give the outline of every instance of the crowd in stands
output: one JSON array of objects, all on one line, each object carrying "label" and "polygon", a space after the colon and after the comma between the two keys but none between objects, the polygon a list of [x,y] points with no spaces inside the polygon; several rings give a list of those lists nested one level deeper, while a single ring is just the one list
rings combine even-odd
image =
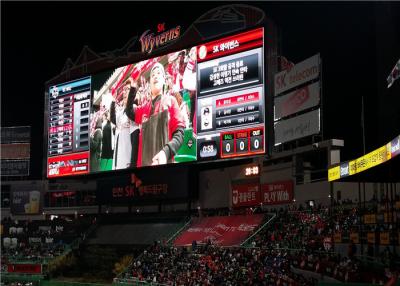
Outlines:
[{"label": "crowd in stands", "polygon": [[[345,212],[336,212],[332,217],[329,208],[319,206],[313,209],[290,208],[275,210],[276,216],[274,220],[258,231],[247,244],[248,247],[241,247],[223,248],[208,242],[204,245],[199,246],[194,242],[191,248],[170,246],[159,243],[154,244],[135,260],[131,267],[125,274],[124,279],[146,281],[169,285],[316,285],[315,276],[303,274],[311,272],[323,277],[330,277],[342,282],[351,282],[384,283],[397,273],[388,266],[377,271],[361,262],[356,255],[357,246],[353,243],[349,243],[347,255],[343,255],[333,252],[333,245],[332,236],[335,231],[345,229],[350,230],[359,225],[358,209],[351,208]],[[252,209],[254,213],[261,209]]]},{"label": "crowd in stands", "polygon": [[136,279],[170,285],[174,284],[180,285],[277,285],[280,283],[290,285],[309,285],[313,282],[311,278],[308,279],[301,275],[296,274],[290,270],[290,259],[286,252],[271,250],[251,248],[223,248],[209,244],[198,246],[189,251],[185,248],[155,244],[141,255],[133,264],[131,269],[126,278]]},{"label": "crowd in stands", "polygon": [[66,247],[79,237],[83,236],[85,232],[93,222],[93,218],[89,217],[80,217],[76,219],[62,218],[54,218],[53,220],[21,221],[17,220],[13,221],[9,218],[3,219],[1,223],[2,227],[1,243],[2,247],[1,260],[3,265],[13,261],[40,261],[44,259],[51,259],[60,255],[65,251]]}]

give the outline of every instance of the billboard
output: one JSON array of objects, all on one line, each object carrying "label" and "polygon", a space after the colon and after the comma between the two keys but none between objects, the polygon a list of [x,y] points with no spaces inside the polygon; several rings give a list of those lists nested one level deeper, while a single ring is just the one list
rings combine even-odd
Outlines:
[{"label": "billboard", "polygon": [[26,160],[22,159],[24,160],[1,160],[1,176],[27,176],[29,175],[29,171],[30,159]]},{"label": "billboard", "polygon": [[0,154],[1,160],[1,176],[29,176],[30,154],[30,143],[31,139],[30,132],[30,126],[17,126],[13,127],[1,127],[1,150]]},{"label": "billboard", "polygon": [[260,154],[265,153],[264,82],[263,46],[264,36],[263,27],[253,30],[122,66],[73,81],[49,87],[49,110],[47,176],[52,177],[93,173],[175,163],[212,160]]},{"label": "billboard", "polygon": [[12,187],[11,192],[11,213],[15,215],[37,214],[41,214],[43,206],[42,201],[41,189],[40,185],[36,184],[25,184],[23,185],[17,185]]},{"label": "billboard", "polygon": [[253,206],[258,204],[260,200],[260,187],[259,183],[249,183],[245,184],[233,184],[232,187],[232,206],[234,207]]},{"label": "billboard", "polygon": [[295,87],[319,77],[320,71],[320,56],[321,55],[317,54],[293,66],[291,69],[280,72],[275,75],[275,86],[274,84],[275,92],[275,96],[280,94]]},{"label": "billboard", "polygon": [[341,164],[336,166],[328,168],[328,181],[333,181],[362,172],[376,166],[381,164],[397,156],[400,152],[400,135],[389,142],[383,146],[368,153],[356,159],[340,163]]},{"label": "billboard", "polygon": [[1,130],[1,144],[20,143],[26,143],[31,141],[30,136],[30,126],[16,126],[14,127],[2,127]]},{"label": "billboard", "polygon": [[105,178],[98,181],[97,194],[98,201],[102,203],[115,203],[142,202],[158,200],[183,199],[188,197],[188,191],[189,181],[191,179],[187,169],[185,168],[173,167],[175,168],[163,169],[156,169],[151,172],[143,172],[139,169],[133,173]]},{"label": "billboard", "polygon": [[262,198],[261,201],[264,205],[281,204],[287,204],[292,202],[293,198],[293,181],[285,181],[281,182],[277,182],[265,184],[261,185]]},{"label": "billboard", "polygon": [[314,83],[310,84],[287,94],[275,98],[274,107],[274,122],[282,118],[299,112],[316,106],[320,103],[320,85],[319,81]]},{"label": "billboard", "polygon": [[320,129],[320,108],[295,117],[285,120],[278,121],[274,123],[275,139],[275,146],[280,144],[304,137],[319,133]]}]

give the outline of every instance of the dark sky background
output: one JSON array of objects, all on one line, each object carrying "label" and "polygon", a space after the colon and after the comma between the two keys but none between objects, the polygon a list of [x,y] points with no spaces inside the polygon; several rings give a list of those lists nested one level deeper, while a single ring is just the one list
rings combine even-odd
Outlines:
[{"label": "dark sky background", "polygon": [[[321,54],[323,65],[324,127],[325,138],[336,138],[346,140],[341,159],[346,160],[362,155],[361,106],[361,95],[365,100],[366,152],[386,143],[400,133],[400,79],[388,90],[386,79],[400,56],[400,2],[304,2],[242,2],[260,8],[277,24],[281,35],[281,53],[295,64],[317,53]],[[163,22],[167,25],[180,24],[185,28],[210,9],[230,2],[32,2],[1,2],[1,126],[32,125],[32,161],[31,170],[32,178],[39,178],[42,174],[44,119],[44,100],[45,82],[60,73],[67,58],[76,60],[85,44],[98,53],[120,48],[133,36],[140,35],[147,29],[155,30],[157,24]]]}]

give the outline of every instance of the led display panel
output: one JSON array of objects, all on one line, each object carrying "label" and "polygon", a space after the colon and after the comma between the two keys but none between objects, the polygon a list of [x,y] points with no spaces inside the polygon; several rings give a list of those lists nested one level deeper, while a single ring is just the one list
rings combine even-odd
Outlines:
[{"label": "led display panel", "polygon": [[197,133],[198,153],[196,158],[200,161],[239,157],[265,153],[265,124],[263,75],[264,71],[263,58],[263,28],[250,31],[228,37],[202,45],[198,46],[198,68],[197,73],[198,87],[197,122]]},{"label": "led display panel", "polygon": [[49,100],[47,177],[53,177],[93,173],[174,163],[215,160],[255,155],[265,153],[265,129],[264,46],[264,32],[263,27],[214,41],[130,64],[73,81],[49,87]]},{"label": "led display panel", "polygon": [[89,139],[88,135],[91,87],[91,77],[81,79],[50,87],[49,92],[49,107],[48,130],[48,148],[47,171],[48,177],[53,177],[70,175],[85,174],[89,172]]},{"label": "led display panel", "polygon": [[196,161],[196,129],[193,125],[194,109],[196,102],[196,47],[193,47],[118,68],[92,77],[93,91],[90,126],[90,171],[94,172],[115,170],[163,164]]}]

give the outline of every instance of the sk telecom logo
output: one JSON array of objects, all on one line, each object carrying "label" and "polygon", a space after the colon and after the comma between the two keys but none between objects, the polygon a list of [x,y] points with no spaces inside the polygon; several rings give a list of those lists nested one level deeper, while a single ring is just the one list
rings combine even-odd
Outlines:
[{"label": "sk telecom logo", "polygon": [[134,174],[131,174],[131,183],[133,186],[134,184],[136,188],[140,187],[142,185],[142,181]]},{"label": "sk telecom logo", "polygon": [[149,55],[153,50],[165,45],[172,41],[176,40],[180,35],[180,31],[181,27],[179,26],[165,31],[165,23],[161,23],[157,25],[157,34],[151,33],[150,29],[143,33],[140,38],[141,48],[142,52],[147,52]]}]

